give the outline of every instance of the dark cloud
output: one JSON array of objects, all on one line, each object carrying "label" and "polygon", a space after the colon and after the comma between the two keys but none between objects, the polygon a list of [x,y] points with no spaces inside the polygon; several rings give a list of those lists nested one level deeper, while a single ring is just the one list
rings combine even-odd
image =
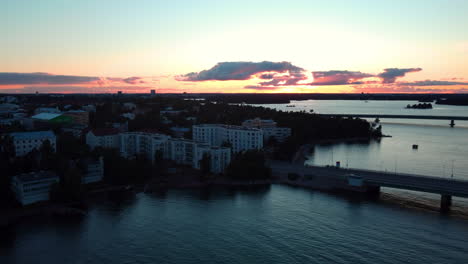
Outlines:
[{"label": "dark cloud", "polygon": [[408,86],[444,86],[463,85],[468,85],[468,82],[464,82],[446,81],[428,80],[424,80],[426,81],[420,81],[403,83],[399,83],[399,85]]},{"label": "dark cloud", "polygon": [[279,73],[290,72],[291,75],[298,74],[304,71],[304,69],[293,65],[289,62],[276,62],[264,61],[262,62],[221,62],[210,69],[199,72],[188,73],[184,75],[176,76],[176,80],[181,81],[193,81],[191,82],[214,80],[224,81],[229,80],[247,80],[260,73],[269,72],[277,72]]},{"label": "dark cloud", "polygon": [[58,85],[69,84],[77,84],[86,83],[99,80],[99,77],[78,76],[66,75],[54,75],[46,73],[18,73],[0,72],[0,85],[23,85],[46,84]]},{"label": "dark cloud", "polygon": [[34,93],[37,91],[41,93],[112,93],[118,90],[122,90],[128,92],[132,92],[136,93],[141,92],[147,92],[152,87],[140,86],[111,86],[103,87],[95,86],[91,87],[85,86],[74,86],[61,85],[57,86],[29,86],[18,88],[1,88],[0,93]]},{"label": "dark cloud", "polygon": [[275,74],[262,74],[258,77],[261,79],[273,79],[275,76]]},{"label": "dark cloud", "polygon": [[280,87],[276,86],[260,86],[254,85],[251,85],[243,87],[246,89],[255,90],[267,90],[272,91],[280,89]]},{"label": "dark cloud", "polygon": [[124,82],[130,84],[140,84],[145,83],[145,82],[142,77],[131,77],[123,79]]},{"label": "dark cloud", "polygon": [[397,68],[386,68],[388,69],[384,69],[384,72],[377,75],[382,79],[383,84],[384,83],[394,83],[398,77],[403,77],[408,73],[414,72],[418,72],[422,70],[422,68],[407,68],[403,69]]},{"label": "dark cloud", "polygon": [[357,71],[341,71],[334,70],[330,71],[321,71],[311,72],[314,78],[314,82],[309,85],[341,85],[358,84],[362,84],[361,80],[365,78],[374,77],[375,75],[364,73]]}]

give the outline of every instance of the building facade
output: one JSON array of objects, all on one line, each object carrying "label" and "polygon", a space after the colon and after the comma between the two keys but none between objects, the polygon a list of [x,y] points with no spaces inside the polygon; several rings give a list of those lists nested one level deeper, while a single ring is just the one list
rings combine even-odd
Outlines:
[{"label": "building facade", "polygon": [[128,158],[132,158],[140,154],[145,156],[150,161],[154,162],[157,152],[166,153],[167,149],[168,140],[170,139],[170,136],[157,133],[143,132],[126,132],[120,134],[120,153],[122,157]]},{"label": "building facade", "polygon": [[193,125],[193,139],[196,141],[207,143],[213,146],[221,146],[226,143],[230,145],[234,153],[241,152],[247,150],[258,150],[263,148],[263,131],[257,128],[252,128],[237,126],[214,124]]},{"label": "building facade", "polygon": [[97,129],[89,131],[86,135],[86,144],[90,146],[91,150],[97,147],[119,149],[120,147],[120,141],[119,130],[114,128],[108,128],[104,129]]},{"label": "building facade", "polygon": [[16,198],[22,205],[26,205],[42,201],[46,201],[49,200],[49,195],[52,185],[53,184],[59,182],[59,177],[55,173],[47,171],[38,171],[40,172],[35,172],[17,175],[12,178],[11,188]]},{"label": "building facade", "polygon": [[13,142],[15,149],[16,156],[23,156],[35,149],[39,150],[45,141],[49,141],[52,148],[55,153],[56,149],[56,138],[55,134],[51,131],[36,131],[34,132],[20,132],[10,133],[10,135],[13,139]]},{"label": "building facade", "polygon": [[207,144],[181,138],[172,138],[167,135],[157,133],[141,132],[128,132],[120,134],[120,153],[122,157],[129,158],[133,158],[137,155],[143,155],[149,160],[155,162],[156,154],[160,153],[164,159],[173,161],[178,164],[187,165],[200,170],[200,163],[204,154],[208,154],[210,158],[210,171],[214,173],[222,173],[229,164],[231,159],[231,152],[230,148],[224,147],[212,147]]},{"label": "building facade", "polygon": [[214,173],[222,173],[227,167],[230,163],[231,159],[231,149],[226,147],[214,147],[207,144],[198,144],[196,150],[194,162],[193,167],[201,170],[201,162],[205,154],[209,155],[210,161],[210,171]]}]

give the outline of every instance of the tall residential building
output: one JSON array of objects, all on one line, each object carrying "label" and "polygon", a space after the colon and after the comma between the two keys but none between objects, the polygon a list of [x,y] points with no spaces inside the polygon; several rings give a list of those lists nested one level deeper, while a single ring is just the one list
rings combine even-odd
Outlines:
[{"label": "tall residential building", "polygon": [[272,137],[276,139],[277,141],[282,142],[286,140],[290,135],[291,137],[291,129],[286,127],[277,127],[277,123],[274,121],[270,119],[266,119],[254,118],[256,119],[245,120],[242,124],[242,126],[252,128],[257,128],[262,130],[263,134],[264,142],[266,142]]},{"label": "tall residential building", "polygon": [[86,135],[86,144],[90,146],[91,150],[97,147],[119,149],[120,147],[120,143],[119,130],[114,128],[106,128],[102,129],[96,129],[89,131]]},{"label": "tall residential building", "polygon": [[33,132],[20,132],[10,133],[10,135],[13,139],[13,142],[15,149],[16,156],[23,156],[35,149],[39,150],[42,145],[45,141],[49,141],[51,146],[54,151],[56,151],[56,138],[55,134],[51,131],[37,131]]},{"label": "tall residential building", "polygon": [[196,149],[196,153],[194,161],[194,167],[201,170],[201,161],[206,153],[210,158],[210,171],[214,173],[222,173],[227,167],[230,163],[231,159],[231,149],[226,147],[214,147],[207,144],[198,144]]},{"label": "tall residential building", "polygon": [[238,126],[215,124],[202,124],[193,126],[193,140],[207,143],[213,146],[221,146],[225,143],[229,143],[234,153],[241,152],[245,150],[257,150],[263,148],[263,131],[256,128],[250,128]]},{"label": "tall residential building", "polygon": [[36,202],[49,200],[49,195],[51,188],[52,184],[59,182],[59,177],[55,173],[47,171],[40,171],[38,172],[34,172],[17,175],[12,177],[11,188],[17,200],[23,205],[31,204]]},{"label": "tall residential building", "polygon": [[132,158],[138,155],[143,155],[153,162],[158,151],[162,154],[164,159],[171,160],[179,164],[183,164],[188,165],[194,168],[200,169],[200,163],[204,154],[208,154],[210,158],[210,171],[214,173],[221,173],[229,165],[231,158],[231,152],[230,148],[212,147],[207,144],[202,143],[180,138],[171,138],[170,136],[157,133],[145,132],[128,132],[120,134],[120,152],[122,157],[128,158]]},{"label": "tall residential building", "polygon": [[154,162],[155,157],[157,150],[164,154],[167,150],[167,143],[170,138],[170,136],[152,132],[126,132],[120,134],[120,150],[121,156],[126,158],[130,158],[135,156],[141,154],[145,155],[147,159]]}]

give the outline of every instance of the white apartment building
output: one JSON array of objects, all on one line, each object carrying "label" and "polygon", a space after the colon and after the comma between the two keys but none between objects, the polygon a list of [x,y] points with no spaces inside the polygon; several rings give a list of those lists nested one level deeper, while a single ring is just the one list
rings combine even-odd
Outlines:
[{"label": "white apartment building", "polygon": [[53,150],[56,151],[56,138],[55,134],[51,131],[36,131],[34,132],[20,132],[10,133],[10,135],[13,139],[13,142],[15,149],[16,156],[23,156],[35,149],[39,150],[43,143],[48,140],[50,143]]},{"label": "white apartment building", "polygon": [[263,134],[264,142],[266,142],[271,138],[273,137],[274,138],[279,142],[284,142],[287,138],[291,136],[291,128],[283,127],[275,127],[271,128],[262,128]]},{"label": "white apartment building", "polygon": [[120,147],[120,141],[119,130],[114,128],[108,128],[104,129],[97,129],[89,131],[86,135],[86,144],[90,146],[91,150],[97,147],[108,148],[112,148],[119,149]]},{"label": "white apartment building", "polygon": [[142,154],[146,156],[150,160],[154,162],[156,152],[160,150],[163,154],[167,152],[167,147],[170,136],[157,133],[143,132],[126,132],[120,134],[120,150],[121,156],[127,158],[131,158],[138,154]]},{"label": "white apartment building", "polygon": [[165,154],[165,158],[174,161],[178,164],[184,164],[193,166],[196,159],[196,153],[197,143],[191,140],[179,138],[171,138],[168,142],[168,146],[167,150]]},{"label": "white apartment building", "polygon": [[190,140],[179,138],[172,138],[167,135],[157,133],[143,132],[127,132],[120,134],[120,153],[122,157],[128,158],[132,158],[139,154],[143,154],[154,163],[156,153],[160,151],[165,159],[174,161],[178,164],[182,164],[189,165],[194,168],[200,169],[200,163],[204,153],[208,153],[211,159],[210,166],[211,173],[221,173],[229,165],[231,158],[231,153],[230,148],[211,147],[207,144],[197,142]]},{"label": "white apartment building", "polygon": [[286,127],[277,127],[277,123],[274,121],[270,119],[266,119],[254,118],[256,119],[245,120],[242,124],[242,126],[252,128],[257,128],[262,130],[263,132],[263,136],[264,142],[266,142],[272,137],[276,139],[276,140],[280,142],[284,142],[287,138],[291,136],[291,129]]},{"label": "white apartment building", "polygon": [[22,205],[26,205],[34,203],[41,201],[45,201],[49,200],[49,195],[51,187],[53,183],[59,182],[59,177],[55,173],[47,171],[40,171],[38,172],[28,173],[17,175],[12,178],[11,188],[16,198]]},{"label": "white apartment building", "polygon": [[235,153],[241,152],[245,150],[259,149],[263,149],[263,131],[257,128],[251,128],[238,126],[215,124],[202,124],[193,126],[193,139],[196,141],[207,143],[213,146],[220,146],[226,142],[230,143],[232,147],[232,151]]},{"label": "white apartment building", "polygon": [[253,119],[245,120],[246,121],[242,122],[242,126],[246,127],[255,128],[266,128],[271,127],[269,128],[276,127],[277,125],[277,124],[274,120],[268,119],[264,119],[257,118]]},{"label": "white apartment building", "polygon": [[210,158],[210,171],[214,173],[222,173],[230,163],[231,159],[231,149],[226,147],[213,147],[206,144],[198,144],[196,149],[196,153],[193,166],[198,169],[202,168],[201,167],[201,162],[204,154],[208,154]]}]

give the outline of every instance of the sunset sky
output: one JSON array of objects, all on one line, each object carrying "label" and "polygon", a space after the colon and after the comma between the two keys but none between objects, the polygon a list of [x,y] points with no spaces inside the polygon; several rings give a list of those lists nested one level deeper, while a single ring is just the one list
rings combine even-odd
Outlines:
[{"label": "sunset sky", "polygon": [[359,93],[364,92],[387,93],[412,92],[455,92],[468,93],[468,0],[396,0],[388,1],[366,0],[303,0],[275,1],[163,0],[0,0],[0,93],[58,92],[75,93],[142,92],[155,89],[159,92],[185,92],[189,93],[220,92],[230,93],[249,92]]}]

